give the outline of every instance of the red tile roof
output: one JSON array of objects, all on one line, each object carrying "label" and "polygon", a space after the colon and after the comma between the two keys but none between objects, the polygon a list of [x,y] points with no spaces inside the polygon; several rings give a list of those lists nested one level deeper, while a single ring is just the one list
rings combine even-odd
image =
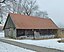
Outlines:
[{"label": "red tile roof", "polygon": [[12,14],[8,14],[10,15],[12,20],[16,27],[16,29],[58,29],[58,28],[54,22],[50,19],[46,18],[42,18],[30,16],[18,14],[16,14],[10,13]]}]

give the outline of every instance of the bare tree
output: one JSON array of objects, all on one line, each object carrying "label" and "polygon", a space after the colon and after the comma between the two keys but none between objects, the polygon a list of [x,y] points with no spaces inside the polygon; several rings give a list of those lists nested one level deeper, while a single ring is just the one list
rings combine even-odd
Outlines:
[{"label": "bare tree", "polygon": [[0,0],[0,25],[2,23],[3,19],[3,15],[4,13],[3,12],[3,8],[5,8],[1,5],[6,2],[4,1],[6,0]]},{"label": "bare tree", "polygon": [[35,16],[46,18],[48,18],[48,14],[47,11],[37,11],[35,14]]},{"label": "bare tree", "polygon": [[30,16],[31,15],[36,11],[38,10],[38,5],[36,5],[36,0],[22,0],[21,8],[21,12],[22,14]]},{"label": "bare tree", "polygon": [[[15,13],[22,14],[30,16],[31,14],[31,16],[35,16],[44,17],[48,15],[47,12],[40,11],[38,8],[38,5],[36,4],[36,0],[17,0],[19,1],[15,0],[5,0],[6,7],[8,11],[8,13],[11,12]],[[10,5],[9,3],[10,1]]]},{"label": "bare tree", "polygon": [[3,3],[7,0],[0,0],[0,3]]},{"label": "bare tree", "polygon": [[2,17],[2,12],[1,3],[0,5],[0,23],[1,25]]},{"label": "bare tree", "polygon": [[[15,13],[16,11],[16,1],[14,0],[0,0],[0,23],[4,22],[3,21],[3,16],[6,16],[6,14],[11,12]],[[4,5],[6,6],[3,6]]]},{"label": "bare tree", "polygon": [[5,3],[6,7],[4,8],[7,8],[8,13],[11,12],[15,13],[16,11],[16,1],[14,0],[6,0]]},{"label": "bare tree", "polygon": [[22,2],[22,0],[19,0],[17,4],[17,13],[20,14],[21,14],[22,10],[21,4]]},{"label": "bare tree", "polygon": [[[15,0],[7,0],[5,1],[6,7],[9,12],[12,11],[13,13],[17,13],[27,15],[29,16],[34,14],[32,13],[36,13],[34,12],[38,10],[38,5],[36,5],[36,0],[17,0],[19,1]],[[9,3],[10,1],[10,5]],[[11,7],[11,5],[12,5],[12,6]],[[12,9],[13,10],[11,10],[11,9]]]},{"label": "bare tree", "polygon": [[35,16],[42,17],[43,17],[43,11],[36,11]]},{"label": "bare tree", "polygon": [[46,10],[45,12],[44,10],[43,15],[44,18],[48,18],[48,14]]},{"label": "bare tree", "polygon": [[[28,16],[39,16],[39,17],[48,18],[48,13],[46,11],[40,11],[38,5],[36,4],[36,0],[19,0],[19,8],[18,8],[19,11],[17,13],[20,11],[20,15],[21,13],[25,15],[28,15]],[[20,4],[20,3],[22,3]],[[20,10],[19,9],[20,9]]]},{"label": "bare tree", "polygon": [[[38,5],[36,4],[36,0],[2,0],[0,3],[0,16],[2,19],[4,13],[6,16],[6,14],[11,12],[14,13],[22,14],[30,16],[35,16],[44,17],[48,17],[48,16],[47,12],[40,11]],[[1,3],[5,4],[5,6],[1,6],[3,5]]]}]

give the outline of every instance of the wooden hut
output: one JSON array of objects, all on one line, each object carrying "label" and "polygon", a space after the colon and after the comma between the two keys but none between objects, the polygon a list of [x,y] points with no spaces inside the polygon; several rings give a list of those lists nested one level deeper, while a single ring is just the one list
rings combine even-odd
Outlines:
[{"label": "wooden hut", "polygon": [[11,14],[8,14],[8,16],[3,29],[5,33],[5,37],[17,38],[18,37],[31,37],[29,38],[33,37],[37,38],[41,38],[44,37],[42,38],[47,37],[52,37],[56,35],[58,30],[58,27],[56,25],[51,19],[47,18],[42,18],[30,16],[18,14],[9,13]]}]

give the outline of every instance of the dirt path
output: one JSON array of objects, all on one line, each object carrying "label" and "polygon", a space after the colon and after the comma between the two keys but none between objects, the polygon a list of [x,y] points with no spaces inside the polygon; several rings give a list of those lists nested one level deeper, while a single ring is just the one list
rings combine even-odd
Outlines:
[{"label": "dirt path", "polygon": [[21,43],[9,40],[1,39],[0,37],[0,41],[3,42],[14,45],[20,47],[32,50],[39,52],[64,52],[64,51],[59,50],[55,49],[52,49],[43,47],[32,45],[27,44],[23,43]]}]

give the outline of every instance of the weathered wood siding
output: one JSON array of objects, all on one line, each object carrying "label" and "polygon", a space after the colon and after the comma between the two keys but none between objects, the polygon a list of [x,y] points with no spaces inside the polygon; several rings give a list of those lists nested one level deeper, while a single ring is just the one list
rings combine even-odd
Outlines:
[{"label": "weathered wood siding", "polygon": [[9,16],[4,30],[5,34],[5,38],[6,37],[16,38],[16,30],[14,25],[10,17]]},{"label": "weathered wood siding", "polygon": [[22,36],[27,36],[28,37],[33,36],[34,33],[33,32],[31,29],[17,29],[17,37]]},{"label": "weathered wood siding", "polygon": [[17,29],[17,37],[22,37],[20,36],[24,37],[23,36],[36,38],[52,38],[53,37],[54,38],[56,34],[57,36],[57,30],[55,29]]}]

